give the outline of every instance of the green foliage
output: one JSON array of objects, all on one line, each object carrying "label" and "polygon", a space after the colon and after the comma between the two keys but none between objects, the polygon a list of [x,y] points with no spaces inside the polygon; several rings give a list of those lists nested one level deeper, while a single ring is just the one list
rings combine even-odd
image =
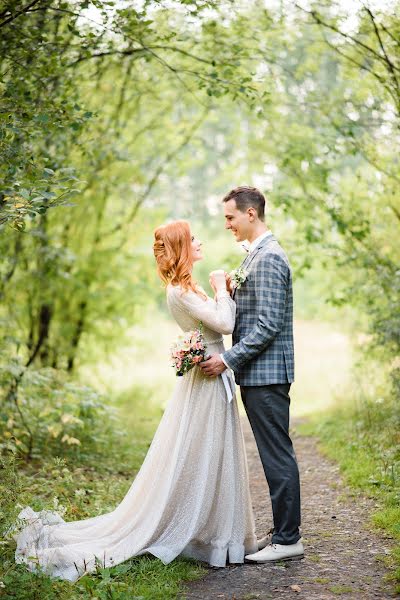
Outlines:
[{"label": "green foliage", "polygon": [[[212,2],[181,2],[182,11],[164,7],[163,3],[146,2],[141,10],[121,7],[117,2],[79,2],[23,4],[8,1],[1,15],[2,47],[0,68],[3,78],[3,99],[0,174],[4,186],[0,198],[0,224],[9,223],[17,232],[3,228],[0,247],[4,260],[0,268],[1,327],[26,366],[72,369],[95,348],[109,347],[135,319],[143,302],[148,303],[150,285],[154,287],[154,260],[151,255],[152,229],[165,218],[169,202],[158,183],[185,147],[191,142],[211,109],[211,96],[228,95],[250,102],[258,93],[241,62],[248,54],[248,48],[221,41],[221,30],[214,15],[211,19],[203,9],[217,6]],[[139,212],[150,199],[152,212],[139,216]],[[184,19],[194,19],[186,32]],[[173,33],[182,26],[182,34]]]},{"label": "green foliage", "polygon": [[[120,397],[109,399],[109,403],[119,407],[114,420],[108,425],[108,415],[100,414],[102,425],[108,428],[106,435],[99,440],[95,448],[83,440],[82,448],[87,449],[79,454],[64,451],[62,459],[43,452],[31,463],[23,463],[10,445],[0,458],[0,531],[5,532],[14,524],[18,513],[22,507],[29,505],[37,509],[57,510],[67,520],[87,518],[113,509],[124,496],[141,464],[160,416],[160,410],[152,405],[149,397],[150,391],[145,394],[143,390],[131,389]],[[62,581],[54,581],[43,575],[30,573],[23,565],[16,565],[14,561],[15,542],[5,535],[0,544],[0,580],[4,585],[0,590],[0,597],[22,600],[26,598],[60,598],[64,600],[86,598],[124,598],[173,599],[182,591],[182,582],[201,576],[204,571],[196,562],[178,559],[166,566],[161,561],[148,556],[138,557],[111,568],[99,568],[95,574],[82,578],[73,585]],[[53,394],[52,390],[44,387],[42,398],[43,404],[48,405],[46,393]]]},{"label": "green foliage", "polygon": [[113,426],[115,419],[112,411],[96,391],[86,386],[70,381],[62,371],[51,369],[26,369],[15,358],[0,365],[0,378],[2,393],[0,416],[0,450],[17,452],[34,459],[47,456],[70,456],[79,461],[82,455],[94,455],[111,437],[115,437]]},{"label": "green foliage", "polygon": [[[340,30],[347,25],[346,11],[322,4],[308,12],[297,8],[265,10],[256,3],[245,7],[211,3],[178,3],[180,9],[146,1],[141,9],[117,6],[114,2],[96,2],[97,13],[86,13],[90,3],[39,4],[34,11],[26,7],[17,14],[15,2],[8,2],[1,22],[3,50],[4,119],[4,218],[29,235],[6,233],[0,243],[5,258],[0,274],[5,330],[18,341],[27,364],[74,369],[91,342],[108,344],[121,335],[152,286],[151,229],[166,217],[186,217],[207,225],[209,239],[223,223],[210,224],[210,215],[221,212],[219,197],[237,182],[252,181],[270,193],[269,219],[288,251],[298,277],[314,266],[314,259],[335,278],[326,295],[334,305],[348,304],[367,317],[371,340],[386,347],[388,357],[399,349],[398,297],[399,291],[397,232],[399,221],[395,128],[399,117],[396,86],[398,47],[392,40],[399,23],[389,9],[374,14],[362,7],[353,22],[351,35]],[[74,194],[74,205],[50,211],[46,210]],[[236,259],[228,248],[223,263],[232,268]],[[137,275],[128,282],[131,264],[137,265]]]},{"label": "green foliage", "polygon": [[4,587],[0,592],[0,597],[11,598],[18,600],[46,599],[53,600],[72,600],[94,598],[101,600],[124,600],[128,597],[133,600],[175,600],[182,591],[184,582],[195,579],[204,574],[200,566],[185,560],[176,560],[171,565],[165,566],[160,560],[143,557],[129,561],[115,567],[106,569],[99,568],[97,573],[83,578],[73,585],[63,582],[56,583],[42,575],[35,575],[23,570],[23,567],[15,567],[3,576]]},{"label": "green foliage", "polygon": [[71,145],[79,143],[80,135],[92,113],[79,105],[79,86],[72,71],[65,68],[67,59],[67,49],[72,42],[71,34],[65,27],[65,21],[61,11],[54,10],[50,18],[48,3],[41,2],[39,7],[29,10],[30,3],[23,6],[17,2],[4,2],[0,26],[1,31],[0,44],[1,101],[0,122],[0,177],[2,182],[0,192],[0,224],[9,223],[19,230],[25,229],[26,222],[53,207],[68,202],[76,191],[77,179],[74,168],[66,158]]},{"label": "green foliage", "polygon": [[[281,2],[269,10],[260,2],[246,3],[182,0],[174,3],[152,0],[137,4],[98,0],[39,0],[35,2],[6,0],[0,10],[0,256],[0,334],[4,341],[0,371],[3,387],[0,427],[4,452],[50,461],[55,454],[81,465],[111,442],[121,448],[102,398],[69,377],[82,366],[98,362],[124,343],[126,331],[142,317],[143,308],[165,307],[164,292],[156,276],[152,247],[152,230],[167,219],[188,218],[205,243],[206,259],[194,273],[204,284],[211,268],[233,269],[242,261],[223,225],[220,198],[235,185],[251,183],[266,191],[269,202],[267,220],[289,254],[297,280],[297,311],[302,317],[336,318],[342,306],[346,320],[365,333],[362,347],[381,364],[397,398],[400,392],[399,349],[399,253],[398,130],[400,115],[399,1],[373,11],[362,5],[350,19],[346,6],[327,2],[313,3],[308,11]],[[377,493],[391,485],[391,470],[378,471],[398,460],[377,429],[391,424],[397,409],[380,393],[385,403],[363,402],[357,414],[358,426],[348,430],[340,416],[344,441],[357,440],[349,458],[355,485],[371,477],[380,483],[367,483]],[[136,423],[136,413],[147,413],[144,399],[132,417],[136,432],[134,464],[140,465],[150,438],[145,425]],[[70,505],[72,518],[90,511],[83,495]],[[79,593],[99,596],[119,594],[116,584]],[[70,473],[52,465],[58,487],[69,486]],[[41,597],[56,593],[45,578],[34,593]],[[378,458],[379,444],[385,444],[387,454]],[[26,591],[34,579],[24,573]],[[14,468],[10,481],[19,490]],[[26,572],[12,567],[13,578]],[[93,511],[104,508],[99,499]],[[131,403],[127,394],[120,406]],[[99,428],[104,419],[111,427]]]}]

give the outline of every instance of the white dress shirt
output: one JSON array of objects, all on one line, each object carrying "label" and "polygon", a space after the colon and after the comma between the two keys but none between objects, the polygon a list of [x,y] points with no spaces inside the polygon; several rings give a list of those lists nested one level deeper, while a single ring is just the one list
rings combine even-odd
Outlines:
[{"label": "white dress shirt", "polygon": [[249,254],[253,252],[264,238],[272,236],[272,232],[269,230],[267,230],[250,243],[249,242],[247,247]]}]

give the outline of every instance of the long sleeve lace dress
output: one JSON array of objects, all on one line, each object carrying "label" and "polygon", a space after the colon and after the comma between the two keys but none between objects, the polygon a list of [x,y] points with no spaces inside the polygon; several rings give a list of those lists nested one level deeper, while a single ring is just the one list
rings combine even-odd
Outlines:
[{"label": "long sleeve lace dress", "polygon": [[[178,556],[190,557],[222,568],[227,562],[242,563],[246,554],[257,550],[244,444],[236,399],[229,403],[221,376],[208,378],[197,366],[181,377],[177,378],[177,382],[142,466],[124,498],[112,512],[80,521],[65,522],[55,513],[48,511],[34,512],[29,506],[18,515],[23,527],[17,535],[16,562],[26,563],[31,570],[42,569],[51,576],[73,581],[85,573],[96,569],[96,563],[105,566],[115,565],[135,556],[149,553],[168,563]],[[193,330],[202,320],[208,353],[222,352],[224,348],[221,334],[232,333],[236,306],[226,291],[219,291],[215,299],[204,299],[193,292],[182,292],[180,286],[167,287],[167,302],[173,317],[183,331]]]}]

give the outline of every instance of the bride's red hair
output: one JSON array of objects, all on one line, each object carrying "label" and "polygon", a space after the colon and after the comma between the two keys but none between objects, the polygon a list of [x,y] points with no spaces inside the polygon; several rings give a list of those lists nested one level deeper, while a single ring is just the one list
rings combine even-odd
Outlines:
[{"label": "bride's red hair", "polygon": [[189,225],[186,221],[178,220],[159,227],[154,232],[155,239],[153,247],[154,254],[157,264],[158,274],[165,284],[180,285],[184,291],[191,290],[199,295],[203,296],[192,277],[193,258],[191,233]]}]

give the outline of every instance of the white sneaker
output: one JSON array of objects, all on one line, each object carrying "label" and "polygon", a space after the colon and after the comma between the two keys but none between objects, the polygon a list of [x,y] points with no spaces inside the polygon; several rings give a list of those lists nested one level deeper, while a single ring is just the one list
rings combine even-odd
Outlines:
[{"label": "white sneaker", "polygon": [[271,562],[283,560],[298,560],[304,558],[304,548],[302,542],[298,541],[297,543],[288,545],[274,544],[270,544],[263,549],[253,554],[246,555],[245,559],[249,561],[258,563]]},{"label": "white sneaker", "polygon": [[271,544],[271,537],[273,533],[273,527],[267,534],[267,535],[262,538],[257,540],[258,550],[261,550],[265,548],[266,546]]}]

